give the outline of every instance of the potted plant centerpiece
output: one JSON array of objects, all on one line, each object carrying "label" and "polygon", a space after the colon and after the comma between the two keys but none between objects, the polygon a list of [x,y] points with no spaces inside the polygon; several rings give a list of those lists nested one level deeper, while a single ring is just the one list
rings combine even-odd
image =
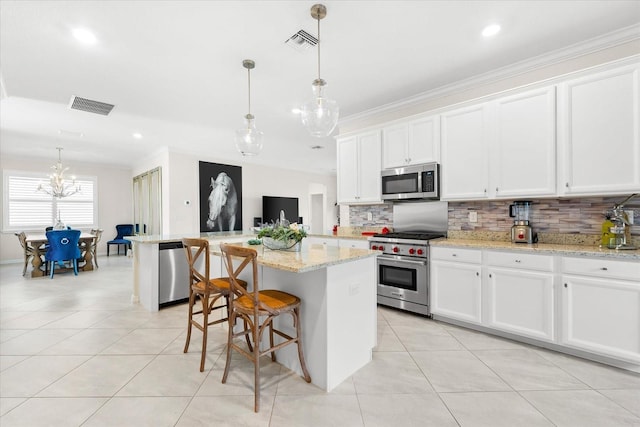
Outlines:
[{"label": "potted plant centerpiece", "polygon": [[277,221],[271,224],[263,225],[258,234],[258,238],[262,238],[264,247],[270,249],[279,250],[300,251],[302,239],[307,236],[306,231],[296,223],[290,223],[286,220],[282,221]]}]

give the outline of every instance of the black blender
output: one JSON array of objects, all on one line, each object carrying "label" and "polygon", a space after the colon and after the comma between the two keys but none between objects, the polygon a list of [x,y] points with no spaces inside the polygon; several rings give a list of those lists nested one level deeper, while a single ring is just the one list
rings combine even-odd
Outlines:
[{"label": "black blender", "polygon": [[514,218],[514,223],[511,229],[511,239],[512,243],[527,243],[529,244],[537,242],[537,235],[534,233],[530,224],[530,215],[531,201],[515,201],[509,208],[509,215]]}]

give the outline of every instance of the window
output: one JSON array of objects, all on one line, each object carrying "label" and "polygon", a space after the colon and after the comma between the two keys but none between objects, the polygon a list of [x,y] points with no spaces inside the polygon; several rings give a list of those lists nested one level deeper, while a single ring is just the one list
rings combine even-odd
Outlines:
[{"label": "window", "polygon": [[77,228],[89,228],[97,225],[97,200],[96,196],[97,182],[97,177],[76,177],[76,184],[81,185],[81,191],[73,195],[61,199],[57,199],[37,189],[39,183],[46,183],[48,179],[47,175],[18,171],[4,171],[4,216],[3,227],[5,231],[30,230],[43,229],[54,224],[57,218],[67,225]]}]

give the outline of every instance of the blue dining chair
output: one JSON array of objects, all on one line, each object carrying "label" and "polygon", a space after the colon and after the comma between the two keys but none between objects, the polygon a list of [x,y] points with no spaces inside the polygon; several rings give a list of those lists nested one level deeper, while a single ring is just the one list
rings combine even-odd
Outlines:
[{"label": "blue dining chair", "polygon": [[116,226],[117,235],[114,239],[107,242],[107,256],[109,256],[110,245],[117,245],[118,251],[118,256],[120,251],[120,245],[124,245],[125,256],[127,253],[127,249],[131,249],[131,241],[124,238],[124,236],[130,236],[134,234],[133,231],[134,227],[133,224],[120,224]]},{"label": "blue dining chair", "polygon": [[82,256],[78,244],[81,230],[54,230],[46,232],[49,246],[45,255],[45,261],[50,264],[50,278],[53,279],[55,264],[58,263],[61,267],[64,261],[72,261],[75,276],[78,274],[77,265],[77,260]]}]

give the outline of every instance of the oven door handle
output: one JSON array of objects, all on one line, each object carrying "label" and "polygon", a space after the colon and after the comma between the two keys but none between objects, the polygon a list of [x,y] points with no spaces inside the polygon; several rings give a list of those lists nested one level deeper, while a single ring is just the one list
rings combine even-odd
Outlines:
[{"label": "oven door handle", "polygon": [[379,255],[378,260],[382,262],[392,262],[397,264],[402,263],[414,264],[423,266],[428,264],[426,260],[422,260],[418,261],[419,260],[400,259],[382,256],[383,255]]}]

